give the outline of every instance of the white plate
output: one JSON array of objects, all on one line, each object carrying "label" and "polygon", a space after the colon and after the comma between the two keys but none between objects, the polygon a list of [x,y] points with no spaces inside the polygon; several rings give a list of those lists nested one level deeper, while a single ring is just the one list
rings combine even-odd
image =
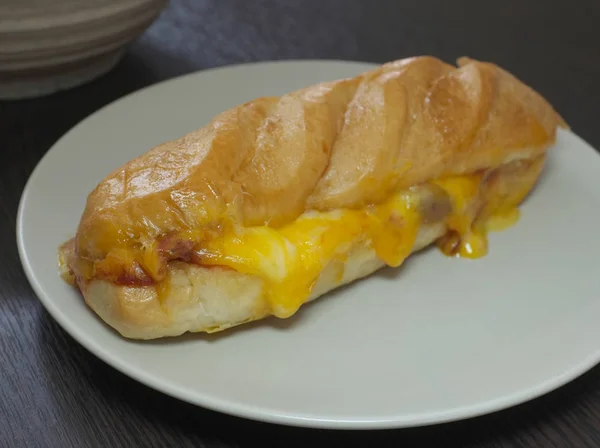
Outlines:
[{"label": "white plate", "polygon": [[477,261],[449,259],[434,250],[411,258],[400,270],[386,270],[308,305],[289,321],[268,320],[214,337],[192,336],[148,343],[127,341],[105,326],[57,275],[56,254],[58,245],[74,234],[87,194],[109,171],[163,141],[200,127],[218,112],[260,95],[277,95],[312,83],[353,75],[370,68],[369,64],[325,61],[252,64],[201,72],[164,82],[128,96],[100,110],[68,132],[41,160],[24,190],[18,217],[18,242],[23,266],[36,293],[58,323],[86,348],[122,372],[160,391],[207,408],[253,419],[302,426],[345,428],[380,428],[412,426],[464,418],[494,411],[534,398],[568,382],[600,361],[600,237],[600,158],[592,148],[572,133],[561,132],[539,186],[524,206],[522,219],[517,226],[492,236],[490,255]]}]

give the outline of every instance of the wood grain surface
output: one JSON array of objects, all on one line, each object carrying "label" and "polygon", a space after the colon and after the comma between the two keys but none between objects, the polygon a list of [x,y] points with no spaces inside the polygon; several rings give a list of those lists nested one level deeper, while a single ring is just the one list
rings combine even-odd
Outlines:
[{"label": "wood grain surface", "polygon": [[95,358],[64,332],[43,309],[23,274],[15,244],[15,219],[20,196],[26,180],[40,158],[62,134],[96,109],[134,90],[174,76],[214,66],[258,60],[317,58],[347,59],[380,62],[413,55],[431,54],[450,61],[462,55],[492,60],[509,69],[545,95],[565,117],[576,133],[600,149],[600,81],[600,3],[596,0],[560,1],[506,0],[502,1],[346,0],[173,0],[160,18],[131,48],[115,70],[88,85],[40,99],[0,103],[0,447],[243,447],[251,445],[293,447],[424,446],[427,442],[437,447],[600,447],[600,370],[599,366],[561,389],[523,405],[491,415],[455,423],[406,430],[350,432],[297,429],[241,420],[194,407],[142,386]]}]

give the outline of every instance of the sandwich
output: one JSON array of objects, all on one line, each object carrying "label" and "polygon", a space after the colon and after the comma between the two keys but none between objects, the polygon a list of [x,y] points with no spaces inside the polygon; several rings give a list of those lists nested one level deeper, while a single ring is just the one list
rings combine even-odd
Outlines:
[{"label": "sandwich", "polygon": [[221,113],[205,126],[175,140],[164,142],[112,172],[89,195],[74,238],[59,247],[59,275],[79,290],[89,308],[125,338],[153,339],[193,332],[213,333],[270,316],[289,318],[302,306],[334,289],[367,276],[385,266],[397,268],[413,253],[435,243],[448,256],[478,258],[487,254],[487,233],[516,223],[520,205],[536,184],[559,127],[568,128],[565,122],[540,94],[497,65],[461,57],[455,66],[426,55],[389,62],[352,78],[318,84],[277,97],[261,97]]}]

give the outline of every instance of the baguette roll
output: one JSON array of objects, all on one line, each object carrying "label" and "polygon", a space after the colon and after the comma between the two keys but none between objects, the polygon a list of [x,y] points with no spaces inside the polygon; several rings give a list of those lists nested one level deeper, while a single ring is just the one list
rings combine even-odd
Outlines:
[{"label": "baguette roll", "polygon": [[108,175],[89,196],[75,237],[59,249],[61,276],[78,287],[90,308],[125,338],[150,339],[192,332],[215,332],[272,315],[286,319],[304,304],[338,287],[369,275],[384,266],[399,267],[410,254],[435,242],[448,256],[479,257],[487,252],[486,232],[515,223],[519,205],[535,185],[542,171],[547,150],[553,145],[557,128],[568,126],[545,99],[512,75],[493,64],[461,58],[456,67],[429,56],[393,61],[354,78],[319,84],[280,97],[260,98],[219,114],[210,124],[177,140],[161,144]]}]

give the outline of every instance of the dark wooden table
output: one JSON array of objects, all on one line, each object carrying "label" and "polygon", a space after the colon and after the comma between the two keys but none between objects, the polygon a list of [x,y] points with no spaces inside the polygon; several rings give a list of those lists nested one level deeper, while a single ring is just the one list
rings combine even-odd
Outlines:
[{"label": "dark wooden table", "polygon": [[596,0],[561,1],[505,0],[501,1],[349,0],[258,1],[240,0],[173,0],[162,16],[133,46],[115,70],[95,82],[70,91],[34,100],[0,103],[0,447],[238,447],[255,443],[265,446],[421,446],[429,441],[438,447],[464,446],[481,447],[527,446],[544,447],[600,447],[600,366],[556,392],[515,408],[463,422],[405,430],[366,432],[339,432],[296,429],[246,421],[194,407],[142,386],[95,358],[71,338],[46,313],[32,291],[22,271],[15,243],[15,219],[20,194],[37,161],[63,133],[98,108],[132,91],[164,79],[213,66],[267,59],[330,58],[382,62],[412,55],[431,54],[450,61],[462,55],[492,60],[507,68],[545,95],[581,136],[600,149],[600,3]]}]

